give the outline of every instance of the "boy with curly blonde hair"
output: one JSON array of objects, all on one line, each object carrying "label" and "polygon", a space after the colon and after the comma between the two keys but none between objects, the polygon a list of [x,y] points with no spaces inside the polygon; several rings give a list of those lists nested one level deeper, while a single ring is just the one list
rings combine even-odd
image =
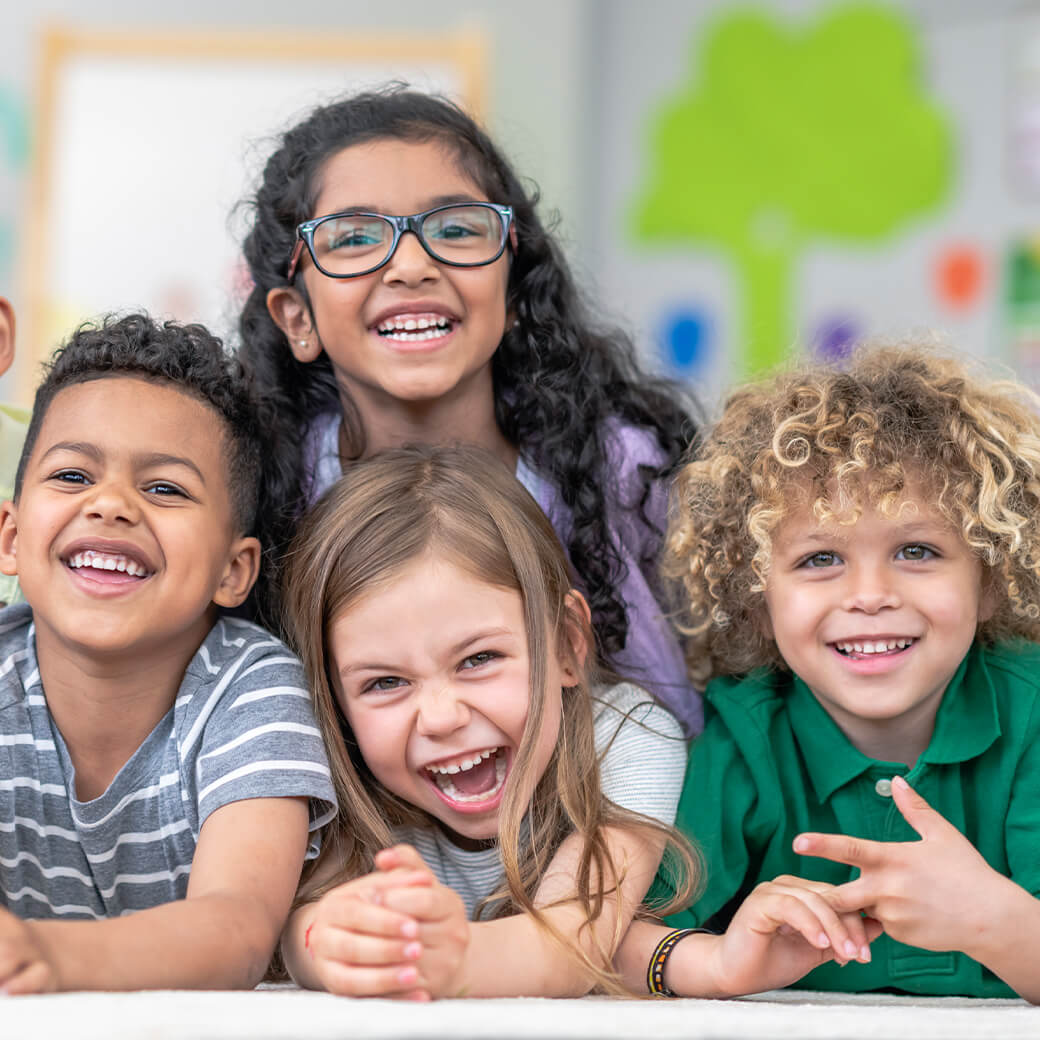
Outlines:
[{"label": "boy with curly blonde hair", "polygon": [[[718,424],[677,477],[665,567],[685,590],[683,619],[692,676],[708,685],[706,730],[692,748],[677,825],[700,844],[707,864],[705,886],[695,905],[668,920],[676,928],[723,925],[757,884],[768,881],[803,899],[806,889],[844,923],[855,913],[885,932],[869,945],[851,927],[839,947],[822,931],[816,943],[821,963],[797,984],[815,989],[1022,997],[1040,1003],[1040,640],[1040,399],[1017,382],[989,382],[921,345],[861,350],[846,369],[809,365],[733,393]],[[653,956],[662,991],[684,992],[704,966],[696,961],[700,935],[682,942],[651,925],[636,925],[625,941],[625,958]],[[792,957],[812,956],[793,935]]]}]

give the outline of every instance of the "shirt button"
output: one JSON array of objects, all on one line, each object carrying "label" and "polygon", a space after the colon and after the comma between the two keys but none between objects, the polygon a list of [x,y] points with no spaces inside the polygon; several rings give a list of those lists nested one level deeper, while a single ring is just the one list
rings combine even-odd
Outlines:
[{"label": "shirt button", "polygon": [[877,781],[875,785],[875,790],[878,795],[882,797],[892,797],[892,783],[890,779],[882,778]]}]

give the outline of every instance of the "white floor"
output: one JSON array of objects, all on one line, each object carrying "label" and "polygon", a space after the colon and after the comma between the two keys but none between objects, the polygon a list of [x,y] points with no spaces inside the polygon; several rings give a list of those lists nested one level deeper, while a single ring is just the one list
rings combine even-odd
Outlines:
[{"label": "white floor", "polygon": [[590,998],[583,1000],[472,1000],[413,1005],[374,1000],[360,1001],[282,988],[242,993],[148,992],[129,994],[86,993],[0,999],[0,1036],[5,1040],[125,1040],[207,1040],[211,1038],[333,1040],[509,1040],[534,1037],[558,1040],[610,1040],[614,1038],[740,1038],[857,1040],[876,1037],[889,1040],[960,1040],[964,1038],[1040,1038],[1040,1010],[1020,1001],[822,994],[794,991],[776,992],[734,1001],[666,1000],[645,1001]]}]

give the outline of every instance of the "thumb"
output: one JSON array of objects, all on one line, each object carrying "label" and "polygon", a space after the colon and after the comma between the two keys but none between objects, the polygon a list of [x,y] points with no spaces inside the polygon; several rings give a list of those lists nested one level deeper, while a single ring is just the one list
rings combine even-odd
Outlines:
[{"label": "thumb", "polygon": [[952,826],[942,815],[932,808],[926,800],[911,787],[903,777],[897,776],[892,779],[892,794],[894,802],[905,820],[922,838],[936,837]]}]

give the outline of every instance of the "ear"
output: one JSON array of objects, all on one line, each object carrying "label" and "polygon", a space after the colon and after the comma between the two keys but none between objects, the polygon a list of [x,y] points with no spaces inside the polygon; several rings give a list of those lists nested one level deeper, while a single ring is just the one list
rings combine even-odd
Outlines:
[{"label": "ear", "polygon": [[566,646],[558,649],[558,662],[566,685],[573,686],[582,681],[590,647],[591,623],[591,612],[587,602],[582,593],[572,588],[565,597],[565,606],[567,613],[565,621]]},{"label": "ear", "polygon": [[5,297],[0,297],[0,375],[4,374],[10,367],[14,359],[15,351],[15,318],[13,309],[9,301]]},{"label": "ear", "polygon": [[978,612],[978,624],[981,625],[990,620],[998,608],[1000,600],[997,593],[995,575],[992,568],[983,566],[982,573],[980,580],[981,584]]},{"label": "ear", "polygon": [[267,308],[272,319],[286,337],[294,357],[302,363],[312,362],[320,355],[322,348],[319,337],[313,326],[309,309],[301,293],[295,287],[277,287],[269,291],[266,298]]},{"label": "ear", "polygon": [[[246,599],[258,575],[261,556],[261,548],[259,540],[254,537],[242,537],[233,542],[229,551],[229,559],[220,583],[213,597],[213,602],[219,606],[229,608],[237,607]],[[0,538],[4,529],[0,528]]]},{"label": "ear", "polygon": [[17,508],[14,502],[7,500],[0,505],[0,573],[7,575],[17,575],[16,544],[17,535],[16,512]]}]

